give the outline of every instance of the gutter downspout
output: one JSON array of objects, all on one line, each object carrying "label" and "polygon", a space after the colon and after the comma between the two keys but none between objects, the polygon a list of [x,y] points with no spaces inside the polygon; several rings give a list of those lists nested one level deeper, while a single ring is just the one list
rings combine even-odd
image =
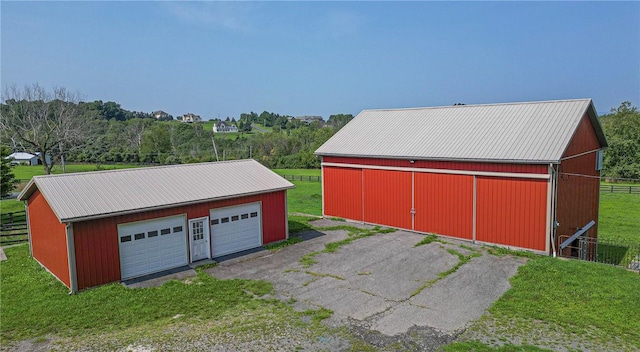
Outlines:
[{"label": "gutter downspout", "polygon": [[76,271],[76,262],[75,249],[73,229],[73,223],[66,223],[66,234],[68,257],[69,272],[70,290],[69,294],[74,294],[78,292],[77,278]]},{"label": "gutter downspout", "polygon": [[24,203],[25,207],[25,211],[27,226],[27,230],[29,249],[30,257],[34,258],[33,257],[33,250],[32,243],[31,230],[29,217],[29,213],[28,200],[25,200]]},{"label": "gutter downspout", "polygon": [[556,244],[557,228],[559,224],[557,221],[557,193],[558,171],[554,168],[553,164],[550,164],[550,168],[552,173],[552,180],[551,178],[552,186],[552,211],[551,209],[552,217],[552,227],[551,238],[552,252],[553,258],[557,258]]}]

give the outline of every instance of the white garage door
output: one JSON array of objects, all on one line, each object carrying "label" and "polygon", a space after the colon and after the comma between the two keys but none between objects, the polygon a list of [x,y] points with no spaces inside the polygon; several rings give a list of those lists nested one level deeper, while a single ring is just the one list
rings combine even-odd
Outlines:
[{"label": "white garage door", "polygon": [[249,204],[224,208],[214,209],[210,211],[211,232],[213,257],[221,256],[262,246],[261,223],[261,206],[258,202]]},{"label": "white garage door", "polygon": [[118,225],[121,274],[123,280],[177,267],[187,264],[187,238],[185,234],[185,216],[176,216]]}]

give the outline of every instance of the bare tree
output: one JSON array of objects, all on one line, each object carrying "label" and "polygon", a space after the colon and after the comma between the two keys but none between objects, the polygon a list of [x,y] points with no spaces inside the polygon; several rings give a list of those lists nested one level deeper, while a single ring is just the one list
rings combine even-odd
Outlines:
[{"label": "bare tree", "polygon": [[[18,148],[38,155],[46,174],[50,174],[52,167],[58,158],[64,166],[64,153],[79,144],[84,137],[84,130],[88,127],[78,115],[77,111],[79,98],[79,94],[69,92],[66,88],[56,87],[50,91],[36,84],[28,85],[21,89],[15,86],[8,87],[3,95],[2,116],[0,123],[0,128],[4,139],[8,140],[14,148]],[[50,156],[51,162],[47,163],[46,155]]]}]

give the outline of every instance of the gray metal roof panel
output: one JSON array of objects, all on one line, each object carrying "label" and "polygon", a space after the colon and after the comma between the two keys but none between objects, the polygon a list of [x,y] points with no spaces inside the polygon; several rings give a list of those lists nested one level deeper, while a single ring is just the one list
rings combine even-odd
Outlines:
[{"label": "gray metal roof panel", "polygon": [[[466,105],[424,108],[364,110],[318,149],[315,154],[322,155],[456,160],[527,162],[538,162],[559,161],[582,117],[588,112],[598,134],[599,125],[590,99],[480,105]],[[603,136],[599,136],[602,145],[607,146]]]},{"label": "gray metal roof panel", "polygon": [[234,161],[141,168],[42,176],[35,176],[19,196],[18,200],[26,200],[37,188],[43,195],[61,222],[65,222],[87,218],[93,218],[183,204],[195,203],[244,195],[264,193],[272,191],[293,188],[293,184],[254,160],[239,160]]}]

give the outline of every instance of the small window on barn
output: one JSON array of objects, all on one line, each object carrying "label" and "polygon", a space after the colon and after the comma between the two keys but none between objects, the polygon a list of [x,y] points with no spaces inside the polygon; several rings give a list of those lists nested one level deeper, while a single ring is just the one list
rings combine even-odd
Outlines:
[{"label": "small window on barn", "polygon": [[252,218],[255,217],[257,217],[257,212],[252,212],[250,215]]},{"label": "small window on barn", "polygon": [[140,240],[145,238],[145,233],[139,233],[134,235],[135,240]]},{"label": "small window on barn", "polygon": [[241,217],[241,219],[247,219],[249,216],[249,214],[242,214]]},{"label": "small window on barn", "polygon": [[212,219],[211,221],[211,225],[215,225],[219,224],[219,219]]},{"label": "small window on barn", "polygon": [[233,221],[237,221],[239,220],[239,216],[237,215],[233,216],[232,216],[231,220]]},{"label": "small window on barn", "polygon": [[227,223],[229,222],[229,218],[227,217],[223,218],[221,220],[222,223]]},{"label": "small window on barn", "polygon": [[598,171],[602,170],[603,166],[603,159],[604,155],[603,154],[603,150],[598,150],[596,154],[596,170]]},{"label": "small window on barn", "polygon": [[126,242],[130,242],[132,239],[131,235],[126,235],[128,236],[123,236],[120,238],[120,242],[122,243]]},{"label": "small window on barn", "polygon": [[171,233],[171,229],[169,228],[165,228],[167,229],[161,229],[160,233],[162,234],[160,235],[166,235]]},{"label": "small window on barn", "polygon": [[181,226],[176,226],[178,227],[174,227],[173,230],[174,233],[178,232],[182,232],[183,231],[183,227]]},{"label": "small window on barn", "polygon": [[153,237],[157,237],[158,235],[158,231],[156,230],[152,231],[149,231],[147,235],[149,238]]}]

